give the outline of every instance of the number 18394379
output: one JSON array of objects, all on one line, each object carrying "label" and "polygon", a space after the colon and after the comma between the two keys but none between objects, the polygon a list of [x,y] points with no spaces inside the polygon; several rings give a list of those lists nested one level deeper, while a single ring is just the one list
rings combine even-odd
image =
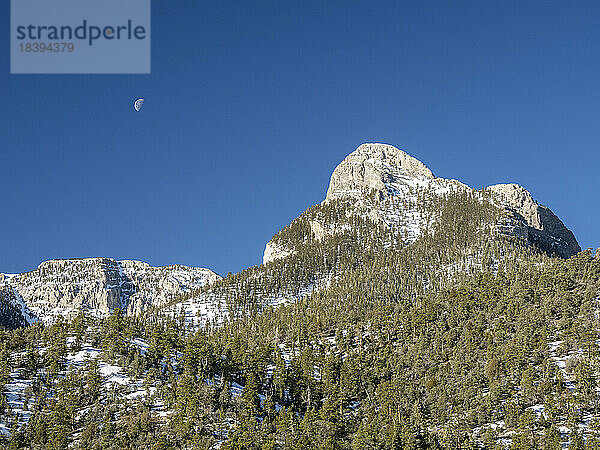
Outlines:
[{"label": "number 18394379", "polygon": [[21,52],[32,53],[70,53],[74,51],[75,47],[73,43],[69,42],[53,42],[47,43],[30,42],[26,43],[19,43],[19,49]]}]

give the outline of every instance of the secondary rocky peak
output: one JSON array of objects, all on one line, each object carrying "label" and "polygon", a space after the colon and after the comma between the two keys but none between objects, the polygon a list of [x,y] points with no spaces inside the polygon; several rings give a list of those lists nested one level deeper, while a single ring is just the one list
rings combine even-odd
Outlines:
[{"label": "secondary rocky peak", "polygon": [[487,187],[485,190],[490,192],[502,205],[515,209],[528,221],[529,225],[537,228],[541,228],[540,218],[537,212],[539,206],[528,191],[523,187],[517,184],[497,184]]},{"label": "secondary rocky peak", "polygon": [[327,192],[326,201],[345,196],[361,196],[364,190],[373,190],[382,191],[391,178],[404,176],[412,178],[435,179],[433,173],[420,161],[401,150],[391,145],[376,143],[367,143],[361,145],[338,165],[332,174],[330,184]]},{"label": "secondary rocky peak", "polygon": [[574,235],[550,209],[537,203],[525,188],[517,184],[496,184],[488,187],[484,190],[492,194],[492,199],[501,206],[513,212],[518,219],[525,222],[527,240],[539,247],[563,257],[569,257],[581,251],[580,247]]}]

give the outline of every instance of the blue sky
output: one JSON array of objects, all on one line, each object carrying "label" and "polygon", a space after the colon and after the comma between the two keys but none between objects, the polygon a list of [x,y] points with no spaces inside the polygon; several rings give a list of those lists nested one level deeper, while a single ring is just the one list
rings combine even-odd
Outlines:
[{"label": "blue sky", "polygon": [[[152,20],[152,75],[10,75],[8,31],[0,42],[0,184],[2,202],[0,226],[0,272],[23,272],[50,258],[102,256],[143,260],[156,265],[176,263],[209,267],[222,274],[260,263],[265,242],[306,208],[323,200],[332,170],[349,153],[363,142],[386,142],[397,146],[423,161],[438,176],[456,178],[476,188],[500,182],[516,182],[528,188],[539,202],[548,205],[574,232],[582,247],[600,247],[599,169],[600,115],[600,4],[596,2],[531,1],[391,2],[320,1],[252,2],[179,0],[174,3],[154,1]],[[1,2],[0,24],[9,29],[9,2]],[[135,114],[131,104],[136,97],[147,98],[143,110]]]}]

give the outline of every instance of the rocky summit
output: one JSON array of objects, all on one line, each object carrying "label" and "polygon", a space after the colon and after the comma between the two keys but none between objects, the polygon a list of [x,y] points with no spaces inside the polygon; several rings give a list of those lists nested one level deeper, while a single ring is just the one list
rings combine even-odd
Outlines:
[{"label": "rocky summit", "polygon": [[326,201],[345,196],[363,196],[365,190],[373,189],[379,192],[386,192],[390,184],[405,177],[422,180],[432,180],[436,177],[422,162],[393,146],[384,144],[363,144],[350,154],[337,166],[332,175],[326,197]]}]

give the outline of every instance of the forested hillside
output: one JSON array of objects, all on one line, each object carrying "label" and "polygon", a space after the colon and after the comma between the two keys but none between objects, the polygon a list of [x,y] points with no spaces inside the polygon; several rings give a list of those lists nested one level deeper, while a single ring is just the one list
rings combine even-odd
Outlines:
[{"label": "forested hillside", "polygon": [[[596,371],[599,363],[597,327],[600,260],[587,251],[568,260],[551,258],[499,233],[491,240],[485,230],[496,218],[494,211],[475,200],[462,196],[443,199],[436,208],[446,219],[409,247],[373,244],[395,240],[385,232],[382,239],[367,220],[325,240],[304,243],[302,252],[222,280],[213,289],[229,289],[232,301],[246,312],[219,325],[190,332],[183,318],[154,315],[128,317],[118,310],[104,320],[84,317],[44,327],[41,323],[2,333],[2,381],[8,394],[4,405],[5,445],[17,448],[137,448],[317,448],[454,448],[479,445],[509,445],[515,448],[560,448],[560,443],[570,442],[573,448],[594,442],[598,403]],[[250,286],[260,280],[261,290],[299,285],[332,268],[337,268],[329,286],[286,305],[256,309],[240,299],[252,298]],[[344,211],[334,206],[316,208],[282,232],[281,239],[304,239],[303,222],[313,215]]]}]

